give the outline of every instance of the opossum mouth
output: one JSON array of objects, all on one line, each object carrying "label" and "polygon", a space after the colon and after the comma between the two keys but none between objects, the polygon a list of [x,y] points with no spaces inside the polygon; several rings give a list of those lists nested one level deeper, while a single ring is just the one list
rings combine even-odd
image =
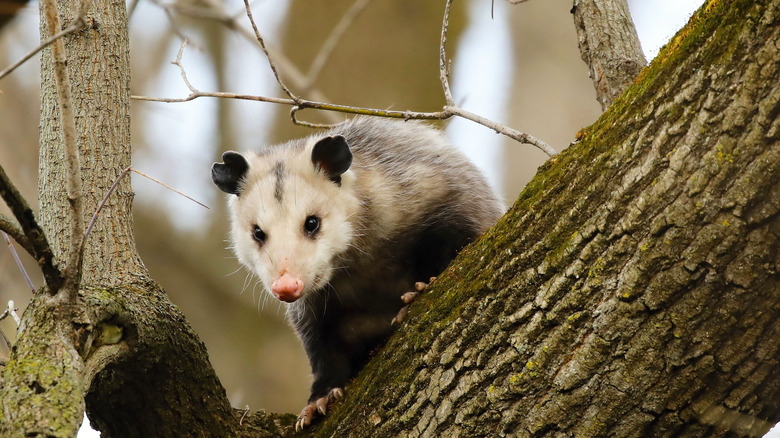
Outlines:
[{"label": "opossum mouth", "polygon": [[296,297],[292,295],[286,294],[274,294],[278,300],[285,302],[290,303],[296,302],[299,297]]}]

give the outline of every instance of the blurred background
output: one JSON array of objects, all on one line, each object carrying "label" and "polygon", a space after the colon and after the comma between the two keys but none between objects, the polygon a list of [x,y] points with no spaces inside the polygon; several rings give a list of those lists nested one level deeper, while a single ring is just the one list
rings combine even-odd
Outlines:
[{"label": "blurred background", "polygon": [[[300,344],[285,322],[282,304],[264,297],[262,287],[242,269],[228,248],[225,198],[210,182],[209,167],[226,150],[245,150],[314,132],[291,124],[288,107],[264,103],[203,98],[187,103],[133,102],[133,166],[211,206],[210,211],[134,174],[135,236],[144,263],[185,315],[208,347],[210,357],[234,407],[298,412],[309,395],[310,371]],[[454,3],[447,52],[452,61],[451,83],[456,102],[468,110],[539,137],[560,151],[572,141],[576,132],[595,121],[600,113],[586,65],[580,60],[569,0],[536,0],[513,6],[501,0],[465,0]],[[401,110],[438,111],[444,104],[438,73],[438,50],[444,1],[392,0],[359,1],[361,8],[316,77],[306,78],[321,46],[356,0],[256,0],[252,6],[259,28],[280,59],[279,68],[289,87],[305,97],[350,105]],[[251,33],[241,0],[129,0],[133,95],[182,98],[189,94],[173,61],[185,35],[190,40],[182,59],[190,80],[198,89],[283,97]],[[0,82],[0,162],[31,203],[36,204],[40,58],[36,57]],[[509,206],[547,157],[532,146],[518,144],[470,121],[454,120],[441,123],[451,141],[478,163]],[[646,55],[651,59],[661,45],[683,24],[703,0],[630,1]],[[38,6],[35,1],[0,20],[0,70],[38,44]],[[9,251],[0,247],[0,307],[14,299],[22,314],[30,293]],[[21,254],[36,287],[42,284],[33,262]],[[308,121],[331,121],[311,109],[298,114]],[[0,325],[12,339],[16,325],[7,318]],[[0,343],[0,358],[9,354]]]}]

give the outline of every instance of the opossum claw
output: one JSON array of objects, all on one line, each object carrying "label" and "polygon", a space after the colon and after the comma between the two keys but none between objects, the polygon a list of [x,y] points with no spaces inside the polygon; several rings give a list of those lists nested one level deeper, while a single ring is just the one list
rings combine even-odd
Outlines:
[{"label": "opossum claw", "polygon": [[401,296],[401,300],[406,304],[410,304],[416,299],[420,292],[406,292]]},{"label": "opossum claw", "polygon": [[313,401],[305,406],[301,412],[295,425],[296,432],[302,430],[310,425],[315,412],[316,412],[316,405]]},{"label": "opossum claw", "polygon": [[400,309],[396,315],[391,321],[391,325],[399,324],[402,322],[409,310],[409,305],[406,305]]},{"label": "opossum claw", "polygon": [[331,389],[326,395],[315,400],[306,405],[301,412],[295,426],[295,431],[300,431],[309,426],[311,423],[315,413],[319,412],[323,416],[327,414],[328,405],[342,398],[344,393],[342,388],[337,387]]},{"label": "opossum claw", "polygon": [[[428,287],[429,283],[421,282],[416,282],[414,286],[415,291],[405,292],[401,297],[401,299],[406,305],[400,309],[396,316],[391,320],[391,325],[400,324],[403,320],[407,314],[409,310],[409,306],[418,296],[421,293]],[[434,281],[436,277],[431,277],[429,281],[432,282]]]}]

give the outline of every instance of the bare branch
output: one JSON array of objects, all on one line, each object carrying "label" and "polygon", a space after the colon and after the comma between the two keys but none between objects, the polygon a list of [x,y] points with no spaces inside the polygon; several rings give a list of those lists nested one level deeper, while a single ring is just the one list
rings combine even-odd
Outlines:
[{"label": "bare branch", "polygon": [[182,43],[178,52],[176,60],[171,63],[179,67],[182,78],[184,82],[188,88],[192,93],[197,93],[198,91],[190,82],[187,77],[186,71],[183,66],[181,62],[184,50],[189,41],[188,37],[182,37]]},{"label": "bare branch", "polygon": [[34,213],[20,193],[7,176],[2,166],[0,166],[0,195],[9,207],[29,242],[29,246],[32,251],[31,255],[35,258],[42,271],[45,281],[53,293],[61,287],[63,279],[62,274],[53,262],[54,256],[45,234],[36,221]]},{"label": "bare branch", "polygon": [[35,258],[35,251],[29,240],[24,233],[24,230],[14,221],[10,218],[0,213],[0,231],[6,233],[18,243],[19,243],[26,252]]},{"label": "bare branch", "polygon": [[445,107],[445,111],[453,115],[457,115],[461,117],[475,122],[492,129],[497,133],[502,134],[522,143],[533,145],[541,150],[551,157],[557,154],[557,151],[545,142],[533,136],[514,129],[490,120],[460,108],[454,106],[452,107]]},{"label": "bare branch", "polygon": [[17,326],[17,327],[21,325],[21,320],[18,314],[17,313],[17,309],[13,300],[9,300],[8,305],[6,311],[14,320]]},{"label": "bare branch", "polygon": [[29,276],[20,259],[18,254],[15,249],[13,244],[8,235],[4,232],[1,233],[2,234],[17,265],[17,266],[25,279],[32,293],[35,293],[35,287],[32,282]]},{"label": "bare branch", "polygon": [[[295,87],[306,90],[312,100],[319,101],[328,101],[327,97],[319,90],[309,85],[310,81],[291,61],[280,52],[275,50],[270,43],[263,48],[259,43],[254,33],[240,24],[236,15],[229,14],[225,9],[223,4],[214,0],[204,0],[208,7],[199,7],[187,5],[180,2],[170,5],[165,4],[158,0],[149,0],[154,4],[162,8],[173,10],[181,14],[196,18],[211,20],[215,21],[234,31],[246,40],[255,44],[264,54],[269,53],[273,56],[274,61],[285,73],[286,77]],[[333,113],[325,113],[325,117],[335,124],[339,120]],[[166,102],[176,102],[188,100],[175,99],[177,100],[162,100]],[[242,10],[239,15],[244,15],[246,11]],[[225,96],[209,96],[213,97],[227,97]],[[194,96],[188,99],[193,99],[198,96]],[[250,98],[246,100],[259,100]],[[143,100],[155,100],[153,99],[139,99]]]},{"label": "bare branch", "polygon": [[37,47],[25,55],[20,59],[0,73],[0,79],[5,77],[46,47],[50,45],[60,38],[84,28],[87,26],[87,22],[83,16],[78,16],[74,24],[66,29],[48,38]]},{"label": "bare branch", "polygon": [[247,16],[249,19],[257,40],[259,43],[267,58],[270,67],[278,83],[282,89],[291,99],[297,103],[299,100],[283,82],[277,70],[277,68],[272,58],[258,29],[253,17],[249,3],[249,0],[244,0]]},{"label": "bare branch", "polygon": [[597,95],[597,99],[604,111],[628,87],[646,63],[626,0],[574,0],[573,14],[582,59],[588,65]]},{"label": "bare branch", "polygon": [[92,230],[99,214],[107,202],[110,197],[116,189],[122,178],[123,178],[131,171],[148,179],[184,197],[208,209],[208,206],[156,179],[137,170],[127,166],[120,174],[104,196],[93,215],[85,232],[81,244],[81,248],[80,250],[83,254],[88,237]]},{"label": "bare branch", "polygon": [[[76,123],[72,105],[71,87],[69,75],[67,69],[67,56],[63,39],[56,39],[52,46],[53,67],[64,143],[64,156],[66,172],[66,190],[70,207],[68,217],[70,224],[69,249],[66,257],[65,282],[64,292],[71,301],[75,299],[81,276],[83,259],[81,255],[80,246],[82,233],[84,229],[82,180]],[[45,20],[45,25],[48,35],[56,35],[61,27],[59,21],[56,0],[41,0],[41,6]]]},{"label": "bare branch", "polygon": [[[244,95],[220,92],[201,92],[189,82],[182,61],[182,57],[187,41],[183,42],[176,59],[173,63],[179,67],[182,77],[190,92],[186,98],[162,98],[142,96],[131,96],[137,100],[171,103],[186,102],[201,97],[229,98],[267,102],[292,106],[290,114],[294,124],[315,128],[327,128],[334,125],[312,123],[299,120],[296,113],[308,108],[341,113],[408,119],[444,120],[456,115],[490,128],[517,141],[535,146],[551,157],[558,153],[545,142],[535,137],[477,115],[455,105],[448,82],[448,62],[446,58],[446,41],[450,7],[453,0],[448,0],[445,11],[442,28],[442,36],[440,48],[440,77],[447,104],[442,111],[432,112],[399,111],[333,104],[320,101],[303,99],[293,94],[280,80],[273,61],[269,58],[269,63],[280,85],[290,97],[289,99]],[[247,0],[245,0],[245,6],[258,40],[267,56],[268,51],[255,25]],[[365,0],[358,0],[352,7],[364,6]]]},{"label": "bare branch", "polygon": [[452,0],[447,0],[445,8],[442,26],[440,46],[439,69],[440,78],[447,106],[454,107],[455,105],[448,79],[449,77],[449,71],[446,53],[446,44],[449,21],[449,16],[452,3]]},{"label": "bare branch", "polygon": [[128,170],[137,174],[159,185],[160,185],[185,198],[207,209],[211,209],[207,205],[191,197],[180,191],[175,189],[168,185],[136,169],[132,168],[127,168],[125,172]]}]

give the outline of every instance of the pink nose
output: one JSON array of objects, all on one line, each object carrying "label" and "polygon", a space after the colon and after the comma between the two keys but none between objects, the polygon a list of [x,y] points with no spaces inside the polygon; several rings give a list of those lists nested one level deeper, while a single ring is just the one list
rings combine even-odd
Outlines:
[{"label": "pink nose", "polygon": [[286,302],[293,302],[300,298],[303,292],[304,284],[302,280],[285,272],[284,274],[273,282],[271,286],[271,292],[280,300]]}]

